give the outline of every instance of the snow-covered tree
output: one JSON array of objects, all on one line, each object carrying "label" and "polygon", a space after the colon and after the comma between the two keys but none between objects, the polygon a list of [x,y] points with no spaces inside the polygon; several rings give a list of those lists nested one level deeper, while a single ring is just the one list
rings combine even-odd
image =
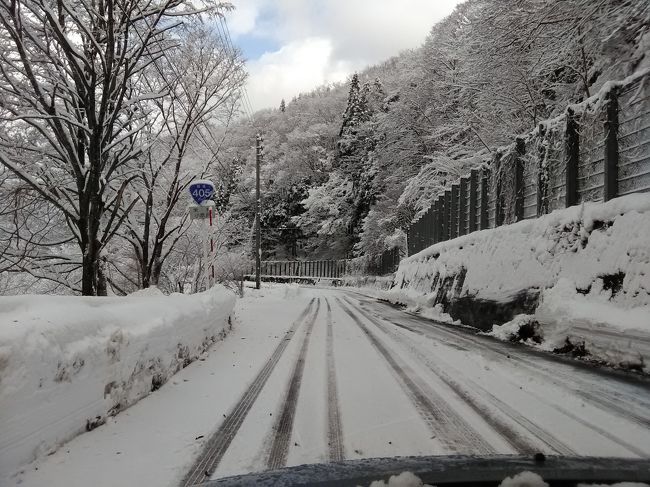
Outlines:
[{"label": "snow-covered tree", "polygon": [[169,90],[170,96],[155,101],[160,115],[159,129],[154,145],[138,159],[139,169],[137,177],[128,187],[139,200],[133,211],[128,214],[121,235],[132,246],[139,265],[138,281],[143,288],[158,284],[165,260],[189,226],[186,190],[192,180],[222,175],[225,183],[230,185],[231,169],[219,163],[222,138],[215,136],[210,125],[227,126],[237,106],[240,90],[245,80],[242,57],[236,52],[232,52],[219,36],[208,27],[200,24],[192,26],[181,33],[179,47],[163,59],[153,76],[158,75],[157,83]]},{"label": "snow-covered tree", "polygon": [[160,89],[149,83],[147,75],[151,67],[176,47],[173,32],[182,26],[183,20],[199,14],[219,13],[227,4],[208,2],[199,10],[189,1],[99,0],[89,3],[82,0],[59,0],[55,3],[39,0],[0,0],[0,163],[28,187],[32,194],[45,201],[59,214],[78,249],[78,258],[81,263],[81,292],[85,295],[102,294],[105,290],[101,253],[118,231],[138,200],[126,190],[136,178],[134,163],[151,145],[146,128],[156,122],[156,101],[169,96],[166,88]]}]

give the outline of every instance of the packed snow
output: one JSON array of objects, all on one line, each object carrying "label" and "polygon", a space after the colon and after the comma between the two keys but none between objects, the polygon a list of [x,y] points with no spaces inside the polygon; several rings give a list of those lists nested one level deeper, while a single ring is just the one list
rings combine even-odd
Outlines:
[{"label": "packed snow", "polygon": [[370,487],[432,487],[427,484],[423,484],[422,480],[411,472],[402,472],[401,474],[392,476],[389,478],[388,482],[381,481],[373,481],[370,485]]},{"label": "packed snow", "polygon": [[562,277],[572,280],[577,290],[589,290],[601,277],[623,273],[624,277],[619,292],[612,294],[609,301],[621,307],[629,308],[650,305],[650,194],[635,194],[615,199],[605,203],[589,203],[557,211],[539,218],[474,233],[434,245],[402,261],[395,277],[396,289],[406,288],[422,296],[430,295],[434,276],[441,278],[459,273],[461,268],[466,268],[467,272],[460,295],[468,295],[483,299],[505,300],[525,289],[551,287]]},{"label": "packed snow", "polygon": [[0,472],[5,475],[12,474],[22,465],[55,451],[63,443],[83,432],[99,426],[110,417],[127,408],[163,385],[171,376],[203,354],[214,343],[225,335],[236,298],[234,294],[220,285],[203,293],[192,295],[173,294],[167,297],[156,289],[141,290],[127,297],[74,297],[37,295],[0,297],[0,450]]},{"label": "packed snow", "polygon": [[[561,348],[568,337],[573,343],[584,342],[593,358],[611,363],[643,368],[650,358],[650,219],[650,194],[635,194],[615,199],[605,203],[591,203],[556,211],[540,218],[471,234],[434,245],[402,261],[390,291],[374,293],[393,302],[404,304],[434,319],[454,322],[440,305],[441,295],[448,302],[463,298],[506,304],[522,293],[532,292],[538,297],[533,319],[540,324],[545,347],[549,349]],[[493,330],[493,335],[502,339],[512,339],[521,325],[530,318],[516,317],[512,321]]]},{"label": "packed snow", "polygon": [[[43,486],[85,485],[91,477],[96,487],[122,485],[177,485],[213,430],[230,410],[284,334],[296,316],[296,307],[286,304],[293,301],[303,307],[309,300],[298,286],[274,286],[257,291],[246,289],[246,296],[236,301],[232,316],[233,329],[224,340],[215,342],[205,354],[172,377],[166,384],[121,414],[107,418],[106,423],[90,432],[78,436],[48,456],[41,456],[34,462],[21,468],[19,474],[0,468],[0,485]],[[224,305],[232,307],[234,295],[217,290],[212,298],[206,293],[195,295],[197,302],[213,300],[217,305],[220,297],[226,298]],[[186,321],[178,324],[187,332],[203,321],[186,313]],[[168,296],[174,301],[183,301],[182,296]],[[171,302],[163,311],[170,311],[174,306]],[[244,442],[250,450],[251,438]],[[223,315],[215,308],[216,318]],[[190,304],[193,296],[185,296]],[[162,307],[161,299],[154,299]]]},{"label": "packed snow", "polygon": [[[499,487],[548,487],[549,485],[539,474],[528,471],[524,471],[511,477],[506,477],[499,485]],[[391,476],[387,482],[382,480],[374,481],[370,484],[370,487],[435,487],[428,484],[424,484],[420,478],[411,472],[402,472],[401,474]],[[594,484],[580,483],[577,487],[648,487],[648,484],[636,482],[620,482],[612,484]]]},{"label": "packed snow", "polygon": [[[19,473],[8,478],[0,477],[0,485],[53,486],[84,485],[91,477],[96,487],[119,485],[177,485],[205,451],[215,446],[211,441],[241,408],[245,398],[250,407],[231,435],[220,461],[205,474],[217,478],[267,470],[270,449],[280,433],[277,424],[289,404],[296,406],[288,428],[286,466],[327,462],[332,458],[328,443],[333,431],[338,431],[343,459],[354,459],[405,456],[465,454],[512,454],[538,451],[547,454],[630,457],[648,457],[648,430],[638,427],[639,421],[648,421],[648,393],[640,384],[624,382],[589,368],[577,368],[508,344],[500,343],[455,328],[435,326],[350,289],[316,289],[308,287],[271,285],[258,291],[246,289],[244,298],[237,300],[232,317],[233,330],[205,355],[173,376],[164,386],[88,433],[77,436],[53,453],[21,467]],[[281,344],[286,345],[254,400],[245,395]],[[305,370],[291,400],[288,394],[296,366],[302,359]],[[339,430],[331,427],[331,411],[336,411]]]}]

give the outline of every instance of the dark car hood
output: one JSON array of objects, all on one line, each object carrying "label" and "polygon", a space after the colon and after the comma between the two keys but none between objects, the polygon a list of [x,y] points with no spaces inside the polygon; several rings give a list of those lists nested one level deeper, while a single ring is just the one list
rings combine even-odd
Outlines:
[{"label": "dark car hood", "polygon": [[458,487],[468,485],[498,485],[504,479],[525,471],[531,471],[539,474],[552,486],[558,485],[567,486],[580,482],[596,483],[635,482],[650,482],[650,460],[591,457],[546,457],[542,460],[519,456],[497,456],[483,457],[461,456],[427,456],[417,457],[401,457],[348,460],[339,462],[304,465],[207,481],[200,485],[214,487],[251,485],[264,486],[368,486],[373,480],[387,480],[391,476],[407,471],[414,473],[426,484],[441,486],[451,485]]}]

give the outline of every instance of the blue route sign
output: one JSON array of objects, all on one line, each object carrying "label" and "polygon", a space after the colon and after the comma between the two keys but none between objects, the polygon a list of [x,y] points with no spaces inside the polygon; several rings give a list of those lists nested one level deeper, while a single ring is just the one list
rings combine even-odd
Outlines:
[{"label": "blue route sign", "polygon": [[213,195],[215,191],[213,183],[206,181],[198,181],[190,184],[189,189],[190,194],[195,202],[199,205],[205,201],[209,200]]}]

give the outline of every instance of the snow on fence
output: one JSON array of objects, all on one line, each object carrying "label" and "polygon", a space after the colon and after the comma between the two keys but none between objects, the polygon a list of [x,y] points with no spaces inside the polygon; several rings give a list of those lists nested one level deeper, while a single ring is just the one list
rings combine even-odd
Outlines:
[{"label": "snow on fence", "polygon": [[497,149],[488,164],[476,169],[453,183],[431,203],[430,208],[411,224],[408,233],[408,254],[412,255],[431,245],[479,230],[539,217],[557,209],[573,206],[587,201],[598,202],[633,193],[650,192],[650,72],[646,71],[617,83],[608,83],[598,94],[582,103],[568,107],[564,114],[554,119],[541,122],[537,128],[525,136],[517,137],[513,144]]},{"label": "snow on fence", "polygon": [[[336,279],[348,276],[364,276],[368,275],[381,276],[393,273],[397,269],[400,259],[400,251],[398,247],[386,250],[381,254],[348,259],[301,261],[261,261],[261,277],[286,278],[331,278]],[[255,275],[255,268],[251,265],[250,276]]]},{"label": "snow on fence", "polygon": [[235,295],[220,285],[206,292],[192,295],[177,294],[166,296],[154,289],[144,290],[125,297],[13,296],[0,298],[0,485],[4,475],[11,475],[22,465],[53,451],[61,444],[86,430],[100,425],[106,418],[128,407],[161,386],[176,372],[194,360],[224,334],[235,303]]}]

